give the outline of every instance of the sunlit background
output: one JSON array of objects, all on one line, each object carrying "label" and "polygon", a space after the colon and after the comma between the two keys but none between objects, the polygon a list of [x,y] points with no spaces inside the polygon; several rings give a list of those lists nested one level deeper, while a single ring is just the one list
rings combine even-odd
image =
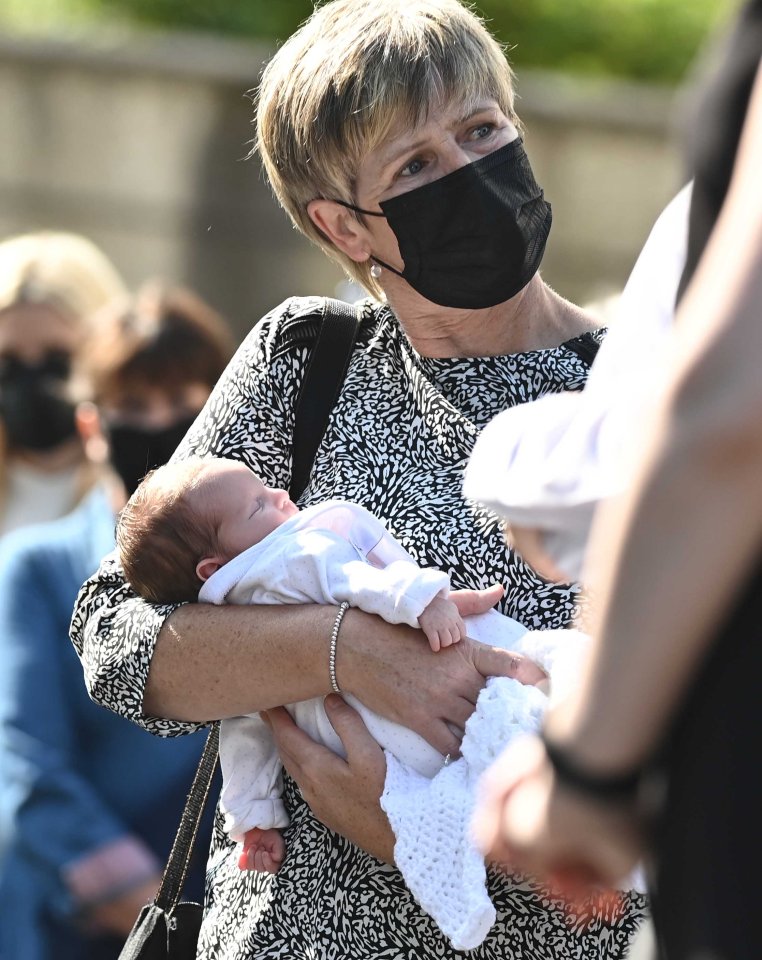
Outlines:
[{"label": "sunlit background", "polygon": [[[110,255],[131,285],[156,275],[190,284],[221,310],[241,336],[261,313],[291,294],[334,293],[341,276],[319,252],[298,236],[271,198],[256,159],[247,159],[253,134],[250,96],[265,59],[312,9],[305,0],[0,0],[0,236],[40,227],[68,228],[91,237]],[[542,274],[563,294],[584,304],[618,291],[657,213],[683,182],[680,142],[699,65],[707,59],[707,38],[719,36],[738,0],[482,0],[476,5],[508,48],[518,77],[518,110],[526,126],[526,143],[538,177],[554,207],[554,225]]]}]

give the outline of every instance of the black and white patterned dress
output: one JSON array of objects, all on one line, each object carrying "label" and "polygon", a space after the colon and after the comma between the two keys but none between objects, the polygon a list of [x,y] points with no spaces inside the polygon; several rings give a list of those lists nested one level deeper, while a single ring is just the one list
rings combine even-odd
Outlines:
[{"label": "black and white patterned dress", "polygon": [[[506,585],[503,611],[532,628],[563,626],[572,616],[575,590],[540,581],[518,558],[508,554],[497,517],[462,499],[462,471],[479,430],[499,411],[550,392],[582,388],[588,369],[572,344],[528,353],[473,359],[430,359],[416,354],[389,308],[368,300],[358,344],[302,500],[304,506],[334,497],[358,502],[382,519],[419,563],[448,571],[454,588],[480,588],[499,580]],[[206,912],[198,954],[205,960],[334,960],[421,960],[465,956],[454,951],[410,895],[396,869],[375,860],[317,822],[289,779],[285,796],[292,823],[285,833],[287,856],[277,875],[239,871],[231,844],[217,827],[210,854]],[[264,318],[244,342],[179,452],[240,458],[256,470],[267,485],[288,486],[294,402],[308,354],[303,335],[320,305],[317,300],[291,299]],[[171,607],[152,607],[129,593],[113,560],[107,560],[79,597],[72,628],[92,694],[98,701],[159,733],[170,736],[193,729],[193,725],[140,716],[143,691],[155,637]],[[571,922],[557,903],[533,881],[490,877],[490,889],[499,917],[485,943],[467,955],[474,960],[560,960],[621,957],[644,910],[644,897],[630,896],[614,917],[591,908],[589,917]]]}]

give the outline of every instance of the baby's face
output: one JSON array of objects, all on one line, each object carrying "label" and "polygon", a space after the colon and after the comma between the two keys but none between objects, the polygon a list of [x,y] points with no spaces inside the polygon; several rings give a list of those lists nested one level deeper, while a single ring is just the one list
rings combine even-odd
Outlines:
[{"label": "baby's face", "polygon": [[205,470],[198,489],[205,501],[205,508],[219,518],[218,527],[219,546],[227,561],[249,547],[259,542],[288,519],[299,512],[285,490],[268,487],[245,465],[228,460],[211,461]]}]

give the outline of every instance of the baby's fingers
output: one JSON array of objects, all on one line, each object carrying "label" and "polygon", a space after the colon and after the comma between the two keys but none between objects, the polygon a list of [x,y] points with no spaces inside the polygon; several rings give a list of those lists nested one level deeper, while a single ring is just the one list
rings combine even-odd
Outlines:
[{"label": "baby's fingers", "polygon": [[448,647],[459,642],[462,638],[461,632],[457,624],[447,628],[441,633],[441,647]]}]

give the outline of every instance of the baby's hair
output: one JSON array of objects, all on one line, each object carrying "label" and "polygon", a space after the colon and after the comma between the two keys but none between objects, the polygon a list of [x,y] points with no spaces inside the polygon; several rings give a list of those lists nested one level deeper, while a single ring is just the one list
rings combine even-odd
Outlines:
[{"label": "baby's hair", "polygon": [[196,457],[179,462],[167,464],[148,473],[119,515],[116,530],[116,544],[127,581],[135,592],[145,599],[157,603],[196,602],[202,582],[195,571],[199,559],[216,551],[217,533],[215,518],[200,511],[191,504],[191,496],[197,488],[199,477],[209,461]]}]

